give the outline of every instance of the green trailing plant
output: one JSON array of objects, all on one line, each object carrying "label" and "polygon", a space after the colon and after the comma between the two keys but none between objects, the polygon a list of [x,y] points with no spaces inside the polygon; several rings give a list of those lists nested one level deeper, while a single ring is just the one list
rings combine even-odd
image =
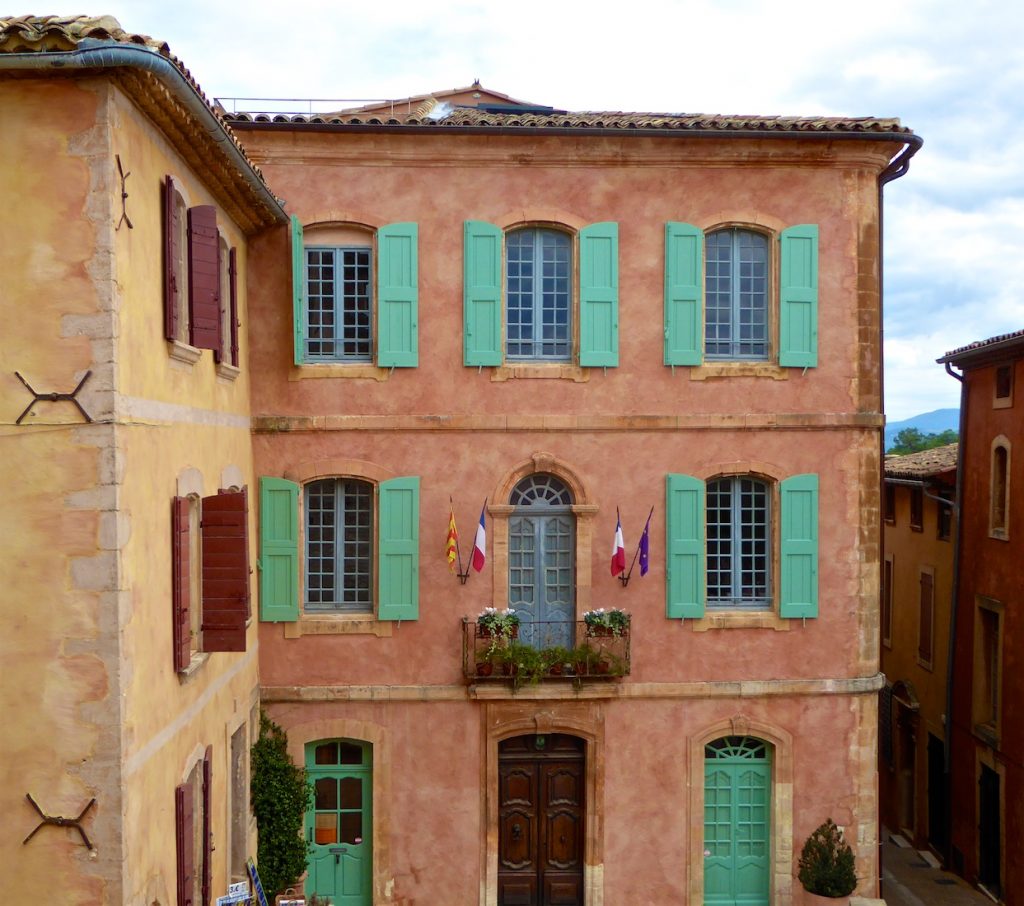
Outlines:
[{"label": "green trailing plant", "polygon": [[287,752],[287,736],[283,729],[261,711],[259,736],[251,750],[251,798],[258,829],[257,863],[262,883],[268,892],[278,892],[293,884],[306,869],[308,846],[302,833],[305,814],[312,796],[312,788],[302,767],[296,766]]},{"label": "green trailing plant", "polygon": [[856,887],[855,862],[852,847],[845,841],[842,830],[829,818],[808,837],[800,855],[798,877],[805,889],[810,893],[825,897],[844,897],[852,893]]}]

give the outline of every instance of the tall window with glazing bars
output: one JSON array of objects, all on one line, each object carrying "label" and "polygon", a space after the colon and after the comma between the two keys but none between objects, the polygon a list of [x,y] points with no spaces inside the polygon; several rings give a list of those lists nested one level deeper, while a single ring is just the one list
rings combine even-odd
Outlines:
[{"label": "tall window with glazing bars", "polygon": [[369,362],[373,355],[372,280],[371,253],[370,247],[307,247],[305,251],[307,279],[307,319],[306,360]]},{"label": "tall window with glazing bars", "polygon": [[308,610],[335,610],[368,612],[373,610],[373,487],[370,483],[348,478],[333,478],[310,482],[305,488],[306,538],[306,602]]},{"label": "tall window with glazing bars", "polygon": [[705,354],[708,359],[767,359],[769,352],[768,319],[768,293],[769,247],[767,237],[753,231],[731,228],[707,234],[705,246],[705,278],[706,300],[705,325]]},{"label": "tall window with glazing bars", "polygon": [[709,606],[760,609],[771,605],[770,566],[770,488],[767,483],[747,476],[734,476],[711,480],[707,485],[707,597]]},{"label": "tall window with glazing bars", "polygon": [[527,228],[509,233],[506,238],[506,355],[509,360],[535,360],[566,361],[572,356],[572,287],[571,282],[572,240],[569,235],[554,230]]}]

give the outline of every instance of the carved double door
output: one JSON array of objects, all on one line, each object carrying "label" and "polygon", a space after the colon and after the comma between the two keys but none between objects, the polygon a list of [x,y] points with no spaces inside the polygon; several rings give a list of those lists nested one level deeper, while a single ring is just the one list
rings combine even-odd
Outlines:
[{"label": "carved double door", "polygon": [[498,864],[499,906],[583,906],[583,859],[585,812],[585,741],[559,733],[516,737],[502,742],[499,747],[499,851]]}]

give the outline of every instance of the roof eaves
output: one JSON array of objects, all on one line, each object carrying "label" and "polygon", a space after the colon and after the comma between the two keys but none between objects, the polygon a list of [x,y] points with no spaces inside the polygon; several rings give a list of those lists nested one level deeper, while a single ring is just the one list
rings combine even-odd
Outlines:
[{"label": "roof eaves", "polygon": [[979,363],[996,358],[1006,353],[1012,353],[1024,350],[1024,329],[999,335],[983,340],[975,342],[948,352],[936,360],[939,364],[949,363],[957,365]]}]

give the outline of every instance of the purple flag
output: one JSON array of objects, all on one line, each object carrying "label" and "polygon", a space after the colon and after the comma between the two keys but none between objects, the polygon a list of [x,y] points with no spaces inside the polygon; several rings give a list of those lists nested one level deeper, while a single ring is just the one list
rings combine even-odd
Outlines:
[{"label": "purple flag", "polygon": [[640,551],[639,556],[641,576],[646,575],[649,569],[650,523],[650,514],[649,516],[639,543],[639,547]]}]

